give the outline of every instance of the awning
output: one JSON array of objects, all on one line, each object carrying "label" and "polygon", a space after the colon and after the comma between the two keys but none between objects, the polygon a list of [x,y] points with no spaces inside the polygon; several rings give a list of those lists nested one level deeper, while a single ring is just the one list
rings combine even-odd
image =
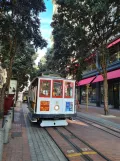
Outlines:
[{"label": "awning", "polygon": [[[118,78],[120,78],[120,69],[113,71],[107,73],[107,78],[108,80]],[[103,81],[103,77],[100,75],[98,75],[94,81],[92,83]]]},{"label": "awning", "polygon": [[95,79],[95,75],[94,77],[87,78],[79,81],[78,86],[89,84],[91,82]]},{"label": "awning", "polygon": [[106,47],[109,48],[120,42],[120,38],[116,40],[111,43]]}]

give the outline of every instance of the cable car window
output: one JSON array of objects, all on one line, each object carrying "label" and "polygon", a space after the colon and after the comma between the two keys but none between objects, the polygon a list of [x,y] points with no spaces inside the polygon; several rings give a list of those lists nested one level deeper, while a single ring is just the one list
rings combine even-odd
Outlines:
[{"label": "cable car window", "polygon": [[74,85],[73,82],[65,82],[65,97],[68,98],[73,98],[73,89]]},{"label": "cable car window", "polygon": [[61,98],[62,98],[63,94],[63,82],[60,80],[54,80],[53,82],[53,86],[52,97],[53,97],[56,98],[54,97]]},{"label": "cable car window", "polygon": [[42,97],[50,97],[51,85],[51,81],[49,80],[40,80],[40,92],[39,96]]}]

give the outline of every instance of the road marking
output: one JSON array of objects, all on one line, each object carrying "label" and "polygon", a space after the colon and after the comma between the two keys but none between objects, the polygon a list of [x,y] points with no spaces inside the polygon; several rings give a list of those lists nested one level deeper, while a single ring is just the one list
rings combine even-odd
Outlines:
[{"label": "road marking", "polygon": [[82,148],[80,149],[84,152],[87,151],[91,151],[91,149],[89,148]]},{"label": "road marking", "polygon": [[90,155],[97,154],[97,153],[93,151],[90,151],[88,152],[75,153],[69,154],[66,156],[71,157],[79,156],[86,155]]},{"label": "road marking", "polygon": [[67,153],[74,153],[76,151],[72,150],[67,150]]}]

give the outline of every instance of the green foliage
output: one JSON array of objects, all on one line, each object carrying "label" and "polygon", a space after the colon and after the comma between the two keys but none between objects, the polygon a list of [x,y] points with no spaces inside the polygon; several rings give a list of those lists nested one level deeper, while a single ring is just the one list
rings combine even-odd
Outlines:
[{"label": "green foliage", "polygon": [[36,77],[41,75],[42,74],[38,71],[40,70],[36,68],[32,68],[30,74],[30,81],[31,81]]},{"label": "green foliage", "polygon": [[34,45],[26,44],[27,45],[23,48],[20,48],[19,52],[18,50],[16,57],[15,55],[15,59],[12,67],[13,78],[16,78],[18,82],[18,91],[22,91],[24,88],[24,87],[28,85],[28,80],[30,76],[30,75],[32,72],[35,58],[36,58],[35,50],[33,46]]},{"label": "green foliage", "polygon": [[[11,42],[13,47],[13,42],[16,40],[17,45],[24,41],[28,41],[29,43],[31,40],[35,47],[39,47],[42,48],[47,45],[46,44],[45,40],[42,39],[40,31],[40,22],[39,13],[45,11],[45,6],[43,1],[36,1],[36,2],[32,0],[19,0],[14,2],[14,4],[12,0],[6,2],[2,0],[0,1],[1,11],[2,9],[0,20],[0,28],[1,32],[0,36],[2,45],[8,41],[8,47],[9,47]],[[7,48],[9,49],[11,48]]]},{"label": "green foliage", "polygon": [[48,49],[45,56],[46,62],[46,70],[51,71],[49,70],[54,70],[56,72],[55,70],[56,62],[53,58],[54,54],[53,56],[54,52],[53,54],[53,48],[48,48]]},{"label": "green foliage", "polygon": [[[0,105],[0,111],[3,111],[3,102],[5,102],[1,99],[4,98],[5,93],[5,89],[8,89],[11,77],[12,77],[12,71],[15,72],[14,75],[19,77],[19,82],[20,86],[18,86],[23,88],[26,83],[25,84],[21,85],[23,80],[27,83],[28,77],[28,76],[24,70],[28,67],[27,61],[26,63],[24,59],[23,53],[26,54],[24,50],[22,54],[22,49],[25,49],[26,44],[32,44],[36,49],[39,48],[43,49],[47,45],[46,41],[42,38],[40,30],[40,18],[39,16],[40,12],[44,12],[46,10],[45,5],[43,0],[0,0],[0,58],[3,66],[7,68],[7,81],[0,93],[0,102],[2,102]],[[17,69],[13,69],[12,69],[12,67],[14,62],[16,67],[15,68]],[[31,51],[29,52],[27,48],[27,54],[32,52]],[[31,62],[30,57],[28,61],[29,62]],[[19,60],[19,57],[21,57],[21,60]],[[32,67],[31,63],[29,67]],[[22,75],[18,75],[19,72]],[[17,74],[17,70],[18,68],[18,72]],[[17,65],[19,64],[20,66]],[[24,71],[19,71],[22,70]]]},{"label": "green foliage", "polygon": [[[83,59],[87,57],[88,55],[89,54],[97,51],[99,53],[99,57],[101,64],[102,69],[104,70],[106,69],[107,59],[109,55],[108,51],[106,48],[108,41],[118,34],[119,34],[120,24],[120,1],[115,0],[83,0],[55,0],[58,5],[58,13],[54,15],[52,24],[51,25],[53,28],[53,33],[54,47],[53,47],[55,60],[60,61],[62,65],[60,69],[59,65],[57,70],[62,71],[61,68],[65,70],[65,65],[67,65],[71,63],[70,59],[71,57],[77,59],[80,57]],[[81,70],[84,63],[80,65]]]},{"label": "green foliage", "polygon": [[[1,48],[0,55],[2,58],[2,65],[8,69],[7,72],[8,76],[7,83],[7,87],[9,84],[9,82],[12,75],[12,66],[14,62],[15,58],[15,55],[19,56],[21,55],[20,51],[25,48],[26,44],[33,44],[36,49],[46,47],[47,44],[45,40],[42,38],[40,30],[40,19],[39,14],[40,12],[44,12],[46,10],[45,5],[43,0],[38,1],[36,0],[8,0],[10,1],[1,0],[0,3],[0,44]],[[25,65],[25,63],[23,62],[21,66],[22,69]]]},{"label": "green foliage", "polygon": [[[35,71],[34,69],[34,76],[40,76],[41,74],[50,75],[48,74],[60,75],[59,71],[57,69],[58,64],[60,66],[58,62],[54,59],[53,60],[54,57],[53,48],[48,48],[46,53],[45,56],[43,56],[40,60],[38,64],[38,69]],[[63,74],[62,77],[64,76]]]}]

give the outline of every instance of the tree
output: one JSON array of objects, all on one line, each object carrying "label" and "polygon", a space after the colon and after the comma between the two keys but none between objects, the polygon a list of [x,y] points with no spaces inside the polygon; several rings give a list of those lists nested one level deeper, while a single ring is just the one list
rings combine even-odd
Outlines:
[{"label": "tree", "polygon": [[[63,16],[59,15],[54,15],[53,19],[53,23],[51,25],[53,28],[53,33],[52,31],[54,43],[53,49],[53,53],[54,57],[53,58],[55,62],[57,62],[55,66],[58,71],[62,73],[60,74],[65,74],[65,70],[64,70],[66,67],[68,63],[69,62],[70,62],[71,53],[70,48],[68,48],[70,46],[69,43],[71,43],[67,40],[70,38],[68,38],[71,34],[70,35],[71,29],[71,28],[67,26],[67,24],[60,22],[62,21],[61,18]],[[67,48],[66,47],[67,45]]]},{"label": "tree", "polygon": [[[28,81],[31,73],[34,67],[34,62],[36,58],[35,50],[33,46],[34,45],[26,44],[25,48],[20,48],[20,50],[15,57],[15,58],[12,68],[12,77],[17,79],[17,83],[18,91],[22,91],[25,87],[26,86],[28,85]],[[20,54],[21,52],[21,56]]]},{"label": "tree", "polygon": [[38,67],[37,71],[35,75],[38,76],[40,76],[42,74],[46,75],[53,74],[57,76],[58,74],[60,77],[60,74],[57,69],[57,65],[58,63],[54,58],[53,60],[54,57],[53,48],[48,48],[46,54],[45,52],[45,56],[42,57],[38,63]]},{"label": "tree", "polygon": [[[67,49],[71,49],[71,55],[72,57],[72,53],[76,58],[79,57],[87,57],[87,55],[94,52],[98,55],[100,63],[100,67],[96,67],[99,72],[103,77],[104,95],[104,108],[105,114],[108,114],[108,92],[107,71],[107,62],[109,54],[107,47],[108,42],[109,42],[113,36],[115,37],[118,33],[119,35],[120,23],[120,1],[114,0],[105,0],[107,1],[99,0],[74,0],[76,1],[68,0],[56,0],[56,2],[59,6],[58,8],[58,12],[55,16],[53,20],[53,34],[55,42],[54,48],[55,52],[58,48],[59,42],[61,47],[62,46],[64,51],[62,52],[65,53]],[[59,35],[61,35],[60,34],[59,30],[62,31],[65,30],[66,34],[65,33],[63,38],[67,43],[62,42],[60,37],[59,36],[60,41],[60,43],[58,39],[57,34],[57,30]],[[70,27],[73,28],[71,34],[69,31]],[[60,30],[60,26],[63,26],[63,28]],[[63,54],[61,57],[65,56]]]},{"label": "tree", "polygon": [[45,11],[45,5],[43,0],[38,1],[28,0],[18,0],[16,1],[12,0],[6,1],[8,0],[1,0],[0,3],[0,42],[1,50],[0,55],[2,58],[2,64],[4,67],[6,59],[7,60],[9,60],[7,66],[7,81],[2,90],[1,91],[1,98],[0,103],[1,101],[0,107],[1,113],[3,110],[3,104],[5,89],[7,89],[9,85],[10,79],[12,75],[12,66],[16,55],[20,48],[23,48],[26,43],[30,43],[34,45],[37,50],[38,46],[41,49],[47,45],[46,41],[42,38],[40,30],[40,22],[39,13]]},{"label": "tree", "polygon": [[[56,2],[58,5],[58,13],[53,16],[53,21],[51,24],[51,25],[53,28],[53,33],[52,31],[54,44],[53,47],[54,55],[54,59],[58,61],[57,67],[60,72],[63,71],[64,74],[66,75],[69,73],[66,71],[65,70],[68,65],[71,67],[69,68],[74,70],[73,65],[73,61],[72,63],[71,58],[74,59],[78,59],[82,62],[83,60],[78,58],[81,56],[81,57],[85,55],[85,53],[89,51],[87,48],[87,43],[88,43],[85,39],[84,43],[82,39],[83,32],[80,32],[79,25],[77,26],[78,23],[77,22],[78,20],[74,22],[74,20],[72,16],[72,12],[74,12],[74,6],[72,9],[67,6],[66,8],[65,3],[65,2],[67,3],[69,1],[56,1]],[[70,1],[71,4],[68,3],[68,5],[74,5],[75,1]],[[78,70],[77,73],[81,73]],[[81,68],[82,70],[82,66],[81,64]],[[78,74],[77,74],[77,78],[78,78]],[[69,11],[67,10],[70,9]],[[70,69],[69,71],[71,71]]]},{"label": "tree", "polygon": [[53,56],[54,52],[53,54],[53,48],[51,47],[52,48],[48,48],[46,54],[45,53],[46,65],[46,70],[50,71],[51,70],[55,72],[56,72],[57,68],[56,70],[56,62],[53,58],[54,54]]}]

